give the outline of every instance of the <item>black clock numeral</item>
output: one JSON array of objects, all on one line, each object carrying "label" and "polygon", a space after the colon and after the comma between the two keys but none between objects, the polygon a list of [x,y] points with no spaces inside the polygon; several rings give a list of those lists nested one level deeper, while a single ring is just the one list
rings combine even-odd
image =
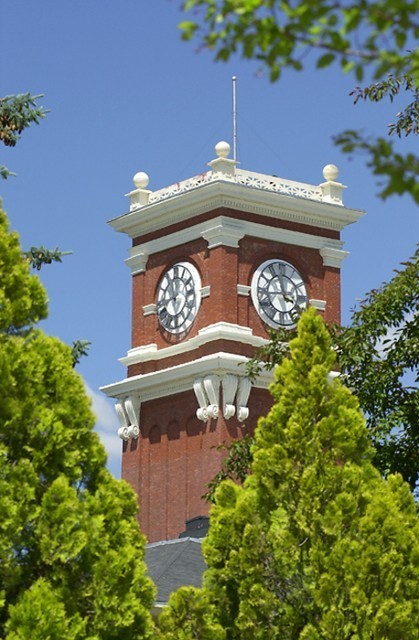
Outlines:
[{"label": "black clock numeral", "polygon": [[268,296],[264,295],[259,298],[259,303],[261,307],[266,308],[270,308],[271,304],[270,300]]},{"label": "black clock numeral", "polygon": [[184,282],[184,286],[187,292],[188,291],[193,291],[194,289],[194,282],[192,276],[188,276],[190,277]]},{"label": "black clock numeral", "polygon": [[164,306],[162,306],[158,308],[158,314],[160,321],[164,321],[167,317],[169,315],[166,307]]}]

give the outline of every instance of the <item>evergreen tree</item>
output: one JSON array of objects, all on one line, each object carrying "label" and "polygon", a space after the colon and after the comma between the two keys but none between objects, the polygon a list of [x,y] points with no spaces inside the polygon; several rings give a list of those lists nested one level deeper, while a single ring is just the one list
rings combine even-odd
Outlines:
[{"label": "evergreen tree", "polygon": [[9,234],[5,214],[0,210],[0,378],[2,391],[0,405],[0,637],[9,640],[99,640],[147,638],[152,636],[153,628],[149,611],[153,601],[154,589],[146,573],[143,559],[145,540],[135,520],[137,506],[134,494],[124,482],[115,480],[106,469],[106,453],[93,429],[94,420],[81,378],[74,370],[71,348],[48,336],[33,325],[47,313],[46,296],[38,277],[29,273],[29,265],[23,257],[16,234]]},{"label": "evergreen tree", "polygon": [[[331,327],[332,342],[337,354],[337,362],[345,383],[357,396],[369,430],[371,441],[375,450],[374,463],[384,477],[390,473],[400,473],[416,495],[419,495],[419,370],[419,247],[412,258],[403,264],[390,281],[368,293],[357,310],[353,311],[350,324],[344,327],[338,325]],[[221,469],[209,484],[205,498],[212,502],[216,488],[222,480],[228,477],[242,482],[248,474],[251,462],[251,436],[222,447],[228,452]],[[256,379],[263,366],[273,370],[288,353],[288,344],[295,331],[271,329],[269,342],[257,350],[254,358],[248,362],[247,373],[251,379]]]},{"label": "evergreen tree", "polygon": [[[40,121],[49,112],[42,107],[37,105],[37,101],[43,95],[36,95],[34,96],[29,93],[15,95],[10,95],[0,98],[0,142],[9,147],[14,147],[20,138],[22,131],[34,123],[38,125]],[[11,172],[4,166],[0,164],[0,176],[5,179],[15,174]]]},{"label": "evergreen tree", "polygon": [[[266,418],[260,418],[253,447],[252,473],[241,487],[228,480],[219,485],[211,512],[209,535],[203,543],[208,569],[204,576],[203,593],[217,612],[217,620],[229,639],[252,640],[417,640],[419,636],[419,523],[416,507],[408,486],[398,474],[384,480],[372,464],[373,453],[364,419],[359,409],[357,400],[341,382],[328,376],[335,359],[328,332],[314,310],[310,309],[300,319],[297,336],[290,344],[290,356],[278,367],[272,388],[275,404]],[[176,607],[166,612],[166,626],[169,616],[180,620]],[[195,638],[193,624],[189,638]]]},{"label": "evergreen tree", "polygon": [[172,593],[169,600],[169,606],[163,610],[159,618],[159,629],[164,640],[188,640],[192,638],[199,640],[226,640],[226,631],[219,622],[216,608],[204,590],[189,586],[180,588],[177,592]]}]

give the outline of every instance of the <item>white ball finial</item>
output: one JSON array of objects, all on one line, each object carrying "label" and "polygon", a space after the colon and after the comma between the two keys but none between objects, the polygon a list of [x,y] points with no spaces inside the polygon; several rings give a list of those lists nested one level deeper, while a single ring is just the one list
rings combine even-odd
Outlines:
[{"label": "white ball finial", "polygon": [[133,178],[134,185],[139,189],[146,189],[149,183],[149,177],[147,173],[140,171],[135,174]]},{"label": "white ball finial", "polygon": [[336,165],[332,164],[327,164],[323,169],[323,175],[326,181],[334,181],[338,178],[339,172],[339,171]]},{"label": "white ball finial", "polygon": [[228,142],[224,141],[219,141],[215,146],[215,151],[218,157],[223,158],[229,157],[228,156],[230,152],[230,146]]}]

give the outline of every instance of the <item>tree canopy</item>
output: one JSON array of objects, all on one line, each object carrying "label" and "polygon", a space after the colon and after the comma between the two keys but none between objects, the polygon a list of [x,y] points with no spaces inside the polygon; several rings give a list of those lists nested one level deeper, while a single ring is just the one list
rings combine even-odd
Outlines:
[{"label": "tree canopy", "polygon": [[0,636],[8,640],[86,640],[152,637],[153,628],[149,612],[153,601],[154,588],[147,576],[143,559],[145,542],[135,519],[137,505],[135,496],[126,483],[114,479],[106,469],[106,453],[93,429],[94,420],[81,378],[74,370],[71,348],[38,330],[34,324],[48,313],[46,295],[37,276],[29,273],[29,265],[22,255],[17,235],[9,233],[5,214],[0,210],[0,376],[2,391],[0,406],[0,612]]},{"label": "tree canopy", "polygon": [[[341,374],[342,383],[348,386],[357,396],[364,414],[375,454],[373,461],[383,476],[398,472],[410,486],[413,492],[417,493],[419,484],[419,461],[417,453],[419,449],[419,248],[412,257],[397,270],[393,279],[368,294],[358,309],[353,312],[350,324],[345,327],[336,325],[331,328],[331,336]],[[243,482],[250,470],[252,438],[248,437],[224,447],[228,452],[221,469],[210,483],[205,497],[212,502],[216,489],[222,480],[230,478]],[[273,370],[289,352],[289,340],[294,336],[293,332],[270,330],[270,342],[257,350],[256,357],[248,364],[248,375],[253,379],[257,376],[262,365]]]},{"label": "tree canopy", "polygon": [[[328,375],[336,360],[329,334],[314,310],[310,308],[300,319],[297,336],[290,344],[291,358],[285,358],[276,371],[272,392],[275,402],[267,417],[259,420],[253,447],[252,473],[241,487],[228,480],[219,485],[210,515],[210,531],[202,546],[209,569],[204,574],[203,590],[196,592],[192,605],[187,605],[192,596],[183,592],[173,595],[161,621],[162,630],[170,640],[199,637],[198,631],[212,626],[217,632],[217,637],[241,640],[319,640],[390,639],[417,640],[419,611],[419,521],[412,495],[400,475],[391,475],[384,481],[372,463],[373,453],[367,429],[356,398],[339,380]],[[187,636],[173,630],[187,618],[190,632]],[[199,605],[205,598],[209,604],[206,619]]]},{"label": "tree canopy", "polygon": [[375,463],[383,474],[399,472],[414,490],[419,482],[419,345],[419,248],[412,257],[397,270],[392,280],[369,293],[358,309],[353,312],[350,324],[346,327],[336,327],[334,331],[334,343],[337,350],[338,361],[346,383],[358,396],[376,452]]},{"label": "tree canopy", "polygon": [[354,73],[357,82],[374,80],[373,84],[364,88],[356,87],[353,93],[355,103],[362,99],[376,102],[386,98],[400,102],[404,96],[408,102],[397,109],[396,120],[388,129],[391,139],[387,135],[375,137],[360,131],[347,130],[335,137],[336,144],[346,153],[361,152],[368,157],[367,164],[380,179],[380,195],[383,199],[394,194],[407,194],[419,203],[419,158],[411,151],[400,153],[394,139],[419,133],[419,51],[416,47],[419,31],[416,0],[352,0],[345,2],[326,0],[297,0],[293,2],[286,0],[185,0],[182,6],[190,18],[180,23],[183,39],[197,38],[201,48],[207,48],[214,52],[216,60],[226,61],[236,53],[247,59],[257,60],[267,70],[272,81],[278,80],[283,69],[303,70],[311,53],[319,70],[337,62],[344,73]]},{"label": "tree canopy", "polygon": [[271,80],[276,80],[285,66],[301,71],[308,50],[314,50],[319,68],[325,67],[337,60],[345,72],[353,70],[359,81],[363,79],[366,67],[371,68],[375,79],[383,78],[388,73],[414,76],[419,73],[419,52],[408,48],[414,46],[419,35],[419,22],[417,18],[417,4],[415,0],[369,0],[342,2],[319,0],[315,2],[280,0],[185,0],[183,8],[199,19],[183,21],[180,26],[185,40],[198,35],[202,45],[214,51],[217,60],[226,60],[234,53],[238,52],[245,58],[258,60],[268,68]]},{"label": "tree canopy", "polygon": [[[346,153],[360,152],[366,155],[368,165],[380,181],[380,196],[384,199],[392,195],[407,195],[419,202],[419,158],[411,151],[401,152],[398,147],[399,139],[419,134],[419,50],[416,45],[419,34],[416,0],[382,1],[369,0],[342,2],[295,0],[185,0],[182,6],[191,18],[179,24],[185,39],[197,38],[201,46],[214,52],[216,60],[226,60],[235,54],[258,61],[268,70],[271,80],[278,80],[283,69],[303,70],[309,54],[315,59],[317,68],[322,69],[334,63],[339,64],[343,72],[354,74],[357,82],[366,79],[374,82],[365,87],[356,86],[352,92],[354,102],[390,100],[396,102],[405,98],[407,102],[396,114],[394,122],[385,128],[388,135],[376,137],[361,131],[347,130],[335,136],[335,143]],[[417,252],[391,282],[368,294],[360,310],[354,313],[350,325],[334,331],[335,345],[339,353],[339,363],[349,384],[359,396],[377,453],[375,461],[382,473],[399,471],[414,490],[419,480],[418,446],[419,442],[418,337],[419,257]],[[243,442],[237,451],[231,450],[224,467],[210,486],[209,497],[222,478],[230,476],[242,479],[246,474],[250,459],[249,442]],[[283,354],[281,334],[272,334],[270,345],[260,353],[263,359],[277,365]]]}]

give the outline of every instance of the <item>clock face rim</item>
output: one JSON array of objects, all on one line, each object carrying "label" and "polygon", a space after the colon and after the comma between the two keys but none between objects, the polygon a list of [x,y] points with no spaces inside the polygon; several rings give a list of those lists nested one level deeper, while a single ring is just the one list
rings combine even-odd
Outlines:
[{"label": "clock face rim", "polygon": [[[201,279],[197,268],[191,263],[187,261],[177,261],[165,270],[158,283],[156,297],[156,313],[160,327],[165,331],[173,335],[177,335],[186,333],[192,325],[197,315],[201,301]],[[177,267],[185,269],[179,278],[174,272]],[[171,327],[172,322],[179,318],[183,318],[181,323]],[[162,315],[163,305],[167,313],[163,320]],[[177,286],[173,288],[174,279],[178,281]],[[172,297],[175,292],[176,296]]]},{"label": "clock face rim", "polygon": [[[292,312],[297,309],[304,310],[308,304],[308,300],[307,289],[304,280],[296,267],[291,263],[285,260],[278,258],[274,258],[262,262],[253,274],[251,286],[251,297],[258,314],[264,322],[266,324],[275,329],[292,329],[296,327],[297,322],[292,319]],[[286,280],[292,284],[293,288],[286,291],[294,301],[293,305],[289,307],[289,301],[283,302],[278,301],[277,295],[277,306],[271,303],[268,308],[275,310],[269,315],[265,310],[267,304],[261,305],[261,289],[259,286],[259,281],[263,273],[270,265],[279,263],[292,270],[291,275],[286,275]],[[289,318],[289,322],[283,321],[275,321],[271,316],[277,313],[283,313],[285,317]],[[298,298],[304,298],[302,302],[298,303],[293,294],[297,291],[298,288],[300,291]],[[271,299],[275,294],[274,290],[271,292]],[[276,277],[274,276],[271,281]],[[264,295],[266,296],[266,290]]]}]

